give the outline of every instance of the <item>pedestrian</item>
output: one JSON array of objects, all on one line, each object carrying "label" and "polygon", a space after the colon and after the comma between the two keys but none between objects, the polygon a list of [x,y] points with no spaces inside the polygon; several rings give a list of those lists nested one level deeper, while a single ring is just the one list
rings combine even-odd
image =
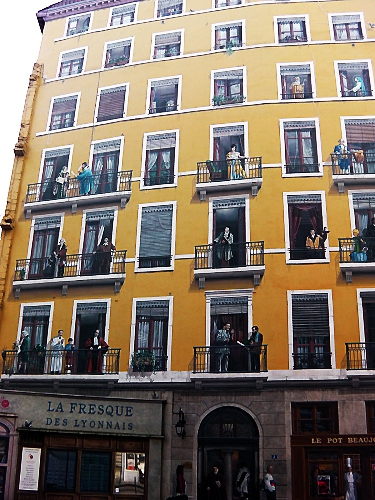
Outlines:
[{"label": "pedestrian", "polygon": [[264,478],[265,487],[266,495],[267,500],[276,500],[276,484],[273,478],[273,466],[269,465],[266,470],[267,472]]}]

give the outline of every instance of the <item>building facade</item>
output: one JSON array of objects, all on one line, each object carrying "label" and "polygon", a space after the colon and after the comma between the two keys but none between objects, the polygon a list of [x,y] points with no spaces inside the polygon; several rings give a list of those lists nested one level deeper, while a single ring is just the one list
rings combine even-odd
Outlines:
[{"label": "building facade", "polygon": [[207,481],[215,464],[219,469],[228,500],[240,498],[239,471],[246,465],[250,498],[263,499],[260,483],[268,466],[272,465],[278,500],[299,500],[343,497],[348,466],[362,478],[356,485],[359,500],[375,499],[375,195],[374,14],[372,0],[105,0],[61,0],[36,14],[43,34],[41,49],[30,78],[2,229],[0,275],[0,334],[3,348],[0,405],[0,499],[38,500],[163,499],[176,493],[176,467],[183,465],[189,499],[208,499]]}]

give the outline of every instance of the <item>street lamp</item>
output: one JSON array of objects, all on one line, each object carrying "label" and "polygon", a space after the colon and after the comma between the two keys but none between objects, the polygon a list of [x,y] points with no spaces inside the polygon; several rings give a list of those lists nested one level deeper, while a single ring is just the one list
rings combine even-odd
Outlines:
[{"label": "street lamp", "polygon": [[185,434],[185,429],[184,429],[186,422],[184,418],[184,413],[180,406],[180,409],[178,413],[179,419],[177,423],[175,425],[176,433],[178,437],[183,438]]}]

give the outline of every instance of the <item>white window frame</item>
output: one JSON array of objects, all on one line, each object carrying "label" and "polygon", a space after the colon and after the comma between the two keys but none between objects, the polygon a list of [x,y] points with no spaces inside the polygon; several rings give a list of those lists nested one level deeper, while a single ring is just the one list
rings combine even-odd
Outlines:
[{"label": "white window frame", "polygon": [[[116,243],[117,226],[118,214],[118,207],[117,206],[113,207],[109,207],[95,208],[83,210],[80,236],[79,245],[79,249],[78,254],[82,254],[83,252],[84,239],[85,235],[86,221],[86,214],[89,213],[97,212],[99,213],[105,211],[113,211],[114,215],[112,229],[112,237],[111,242],[114,246]],[[104,142],[102,141],[96,141],[99,142]]]},{"label": "white window frame", "polygon": [[[145,273],[165,271],[174,271],[175,261],[176,230],[177,208],[177,201],[164,201],[166,202],[147,203],[138,205],[137,229],[136,244],[136,248],[135,261],[134,272],[139,273]],[[143,207],[156,206],[167,206],[172,205],[172,223],[171,246],[171,265],[167,267],[139,268],[139,264],[140,240],[141,232],[142,210]]]},{"label": "white window frame", "polygon": [[287,293],[288,315],[288,336],[289,358],[289,369],[294,372],[302,372],[304,377],[311,377],[312,379],[316,378],[318,369],[296,370],[293,369],[293,360],[294,338],[293,333],[292,310],[292,296],[295,294],[302,294],[311,295],[322,294],[324,293],[328,295],[329,328],[330,330],[330,341],[331,363],[332,368],[327,370],[331,370],[336,368],[335,340],[334,327],[333,302],[332,290],[328,289],[319,289],[315,290],[288,290]]},{"label": "white window frame", "polygon": [[346,17],[355,16],[359,16],[360,20],[361,28],[363,37],[362,40],[367,40],[367,35],[363,12],[346,12],[342,13],[338,12],[339,13],[332,13],[328,14],[329,27],[331,40],[337,43],[351,43],[360,41],[358,40],[336,40],[334,36],[334,30],[333,25],[334,27],[333,18],[340,16]]},{"label": "white window frame", "polygon": [[183,15],[186,11],[186,0],[176,0],[176,3],[182,3],[182,13],[180,14],[176,14],[169,16],[163,16],[157,17],[157,13],[159,9],[159,0],[155,0],[154,13],[154,19],[165,19],[179,15]]},{"label": "white window frame", "polygon": [[[115,7],[111,7],[110,10],[108,19],[107,28],[110,29],[119,28],[124,26],[128,26],[137,22],[138,16],[138,2],[122,5],[119,5]],[[134,6],[134,21],[130,23],[118,25],[110,25],[111,21],[113,12],[113,10],[126,5],[127,6]]]},{"label": "white window frame", "polygon": [[52,326],[54,311],[54,301],[49,302],[42,302],[20,303],[20,312],[17,331],[17,336],[16,341],[20,341],[24,311],[25,308],[29,307],[33,307],[50,306],[50,313],[49,317],[47,337],[47,341],[46,346],[49,343],[52,337]]},{"label": "white window frame", "polygon": [[137,302],[158,301],[163,300],[169,302],[169,308],[168,327],[167,350],[166,354],[167,360],[166,371],[170,372],[171,368],[172,339],[173,329],[173,312],[174,296],[161,296],[159,297],[141,297],[133,298],[132,303],[132,316],[131,327],[129,357],[129,369],[132,365],[131,364],[132,357],[134,353],[135,342],[136,332],[136,321],[137,317],[136,312]]},{"label": "white window frame", "polygon": [[245,98],[244,102],[246,102],[247,98],[247,67],[245,66],[237,66],[239,67],[226,68],[217,70],[211,70],[211,87],[210,91],[211,95],[210,103],[212,104],[213,99],[215,95],[215,74],[219,73],[232,72],[230,71],[242,70],[242,79],[243,95]]},{"label": "white window frame", "polygon": [[[299,15],[282,15],[274,16],[274,27],[275,45],[292,45],[305,44],[310,42],[311,40],[310,24],[309,19],[309,15],[305,14]],[[307,41],[303,42],[304,41],[290,43],[286,42],[279,42],[278,25],[278,20],[285,19],[291,19],[289,20],[298,19],[303,18],[305,22],[305,25]]]},{"label": "white window frame", "polygon": [[339,69],[339,64],[353,64],[357,63],[361,64],[366,63],[370,81],[370,89],[372,93],[372,96],[364,96],[365,99],[370,99],[374,98],[375,86],[373,69],[372,64],[372,59],[357,59],[353,60],[334,60],[334,69],[336,82],[336,86],[337,96],[343,99],[357,100],[362,98],[357,96],[349,97],[342,97],[341,94],[340,76]]},{"label": "white window frame", "polygon": [[[88,50],[88,46],[83,46],[85,47],[79,47],[73,50],[71,50],[60,52],[57,69],[56,74],[56,78],[60,79],[64,79],[74,77],[83,74],[85,70],[87,58]],[[80,73],[62,76],[59,76],[60,71],[63,57],[66,54],[73,53],[81,50],[85,51],[84,52],[83,58],[82,69]]]},{"label": "white window frame", "polygon": [[[254,289],[235,289],[231,290],[227,289],[228,290],[219,290],[207,291],[205,292],[206,306],[206,346],[210,346],[211,322],[211,299],[216,298],[242,297],[247,297],[248,301],[248,332],[250,332],[253,324],[253,306],[252,301]],[[248,333],[244,332],[245,336]]]},{"label": "white window frame", "polygon": [[[184,41],[185,29],[175,29],[177,30],[173,30],[155,33],[152,34],[152,39],[150,56],[150,60],[160,60],[171,59],[175,58],[180,57],[184,54]],[[180,55],[166,58],[155,59],[153,56],[154,56],[156,37],[159,35],[163,35],[172,34],[175,33],[179,33],[180,35]]]},{"label": "white window frame", "polygon": [[230,8],[239,7],[244,4],[244,0],[240,0],[240,3],[235,5],[228,5],[221,7],[216,7],[215,5],[217,0],[212,0],[212,9],[226,9]]},{"label": "white window frame", "polygon": [[[182,74],[178,75],[158,78],[148,79],[147,93],[146,98],[146,109],[145,114],[151,116],[158,116],[168,114],[172,114],[178,112],[181,108],[181,102]],[[176,111],[163,112],[159,113],[150,113],[150,102],[152,83],[158,81],[178,79],[178,87],[176,107]]]},{"label": "white window frame", "polygon": [[327,218],[327,211],[326,204],[325,191],[315,190],[311,190],[307,191],[301,191],[283,192],[284,218],[285,240],[285,248],[286,264],[293,265],[298,265],[305,264],[303,265],[316,264],[324,264],[330,262],[329,243],[329,235],[327,238],[325,248],[325,259],[306,259],[300,260],[294,259],[290,259],[290,243],[289,224],[288,201],[288,196],[293,195],[308,195],[312,194],[316,195],[320,195],[321,200],[322,214],[323,221],[322,224],[323,227],[328,227]]},{"label": "white window frame", "polygon": [[50,217],[60,217],[60,226],[58,239],[59,241],[62,237],[63,228],[64,224],[65,212],[61,212],[63,213],[50,213],[41,215],[37,215],[32,218],[30,232],[27,254],[27,255],[26,259],[30,259],[31,257],[32,246],[35,228],[35,222],[39,219],[44,219]]},{"label": "white window frame", "polygon": [[236,199],[245,199],[245,230],[246,242],[250,242],[250,194],[244,192],[244,194],[221,196],[210,197],[208,201],[209,201],[208,206],[209,207],[208,214],[208,234],[207,241],[209,245],[213,243],[213,203],[215,200]]},{"label": "white window frame", "polygon": [[248,129],[248,122],[235,122],[233,123],[227,123],[210,125],[210,131],[209,154],[208,158],[213,162],[214,140],[214,129],[222,127],[229,127],[244,126],[244,156],[249,158],[249,152]]},{"label": "white window frame", "polygon": [[[85,13],[73,15],[68,17],[66,20],[64,31],[64,38],[68,38],[74,36],[78,36],[82,35],[91,31],[92,27],[93,17],[94,13],[92,12],[85,12]],[[88,30],[83,32],[77,33],[70,35],[66,32],[68,32],[68,27],[70,22],[72,18],[84,17],[82,16],[88,17],[86,16],[90,16],[90,21],[89,25]]]},{"label": "white window frame", "polygon": [[[163,189],[177,186],[178,176],[178,169],[179,147],[179,129],[172,130],[165,130],[149,133],[145,133],[143,138],[142,155],[141,171],[140,188],[141,190],[158,189]],[[174,169],[173,167],[174,182],[170,184],[163,184],[151,186],[146,186],[144,182],[145,175],[146,169],[147,147],[147,141],[148,137],[160,134],[166,134],[170,134],[175,133],[175,138],[176,142],[174,156]]]},{"label": "white window frame", "polygon": [[99,108],[100,99],[101,95],[101,91],[125,86],[125,95],[123,111],[123,117],[121,118],[125,118],[127,114],[128,105],[129,91],[129,82],[126,82],[122,84],[113,85],[104,87],[100,87],[97,94],[96,99],[94,118],[94,122],[99,124],[106,123],[113,121],[117,121],[122,119],[120,118],[115,118],[112,120],[105,120],[98,122],[97,120]]},{"label": "white window frame", "polygon": [[245,47],[246,45],[246,20],[244,19],[238,19],[240,20],[236,20],[218,23],[212,24],[211,29],[211,51],[216,52],[221,52],[226,50],[225,48],[221,49],[215,49],[216,39],[216,28],[221,26],[225,26],[230,27],[230,25],[234,25],[241,24],[242,34],[242,43],[240,47],[234,47],[233,50],[237,50],[241,47]]},{"label": "white window frame", "polygon": [[[80,104],[81,92],[76,92],[74,93],[73,93],[61,95],[51,97],[51,99],[48,114],[46,130],[47,133],[55,133],[63,131],[70,130],[74,129],[77,125],[77,121],[79,106]],[[66,97],[70,97],[71,96],[77,96],[75,111],[74,117],[73,120],[73,126],[71,127],[61,128],[53,130],[50,130],[52,115],[53,106],[56,98],[57,99]]]},{"label": "white window frame", "polygon": [[[113,40],[109,41],[105,43],[104,48],[102,59],[102,63],[101,68],[104,70],[108,70],[116,69],[116,67],[112,67],[108,68],[105,67],[106,57],[109,44],[110,45],[116,43],[127,42],[131,41],[130,42],[129,62],[126,64],[122,66],[117,67],[122,68],[132,63],[133,59],[134,47],[134,41],[135,37],[133,35],[132,37],[128,37],[123,39]],[[125,43],[123,44],[126,45]]]},{"label": "white window frame", "polygon": [[120,140],[119,159],[118,168],[118,172],[122,171],[123,152],[124,146],[124,136],[119,136],[117,137],[113,137],[106,139],[92,141],[90,146],[89,165],[93,165],[94,148],[96,144],[97,144],[103,143]]},{"label": "white window frame", "polygon": [[371,295],[375,293],[375,288],[357,288],[356,292],[357,294],[358,319],[359,323],[359,342],[362,343],[366,341],[365,330],[364,318],[363,311],[363,298],[360,294],[366,295],[366,293]]},{"label": "white window frame", "polygon": [[282,99],[281,71],[282,68],[287,66],[291,67],[305,65],[305,66],[309,65],[310,69],[311,90],[312,94],[312,99],[317,98],[316,88],[316,84],[314,66],[314,61],[304,61],[300,62],[294,62],[278,63],[276,64],[277,76],[278,100],[283,101],[287,101],[291,103],[305,101],[311,98],[297,99]]},{"label": "white window frame", "polygon": [[[295,177],[319,177],[323,176],[323,168],[322,147],[320,133],[320,129],[319,118],[292,118],[286,119],[282,118],[284,119],[280,119],[280,139],[281,151],[282,173],[282,177],[288,177],[286,178]],[[286,166],[286,150],[284,130],[284,123],[295,122],[307,122],[312,120],[315,124],[316,145],[317,151],[317,159],[319,166],[319,171],[312,173],[305,173],[287,174],[285,164]]]},{"label": "white window frame", "polygon": [[74,300],[73,304],[72,315],[71,328],[70,337],[73,338],[73,344],[75,341],[76,315],[77,309],[77,305],[80,304],[96,303],[100,302],[101,303],[106,304],[106,322],[104,330],[104,340],[108,345],[109,339],[109,326],[110,322],[111,304],[111,298],[105,299],[88,299]]},{"label": "white window frame", "polygon": [[51,151],[55,151],[59,150],[68,149],[70,150],[69,154],[69,158],[67,168],[68,166],[68,170],[69,174],[71,170],[72,158],[73,154],[74,144],[68,144],[70,145],[63,146],[59,146],[51,148],[46,148],[42,150],[42,152],[40,166],[38,177],[38,183],[41,183],[42,181],[44,166],[46,153]]}]

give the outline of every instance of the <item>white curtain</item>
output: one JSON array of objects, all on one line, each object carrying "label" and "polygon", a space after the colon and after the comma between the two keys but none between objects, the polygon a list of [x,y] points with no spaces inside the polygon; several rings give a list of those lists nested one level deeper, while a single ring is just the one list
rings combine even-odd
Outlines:
[{"label": "white curtain", "polygon": [[138,328],[138,342],[137,349],[148,349],[149,327],[149,322],[145,322],[139,321]]},{"label": "white curtain", "polygon": [[357,213],[359,227],[356,229],[359,229],[361,235],[363,235],[363,231],[368,228],[369,222],[369,218],[368,214],[363,214]]},{"label": "white curtain", "polygon": [[312,140],[309,138],[303,138],[302,142],[303,150],[303,160],[305,164],[311,164],[314,162],[314,158]]}]

